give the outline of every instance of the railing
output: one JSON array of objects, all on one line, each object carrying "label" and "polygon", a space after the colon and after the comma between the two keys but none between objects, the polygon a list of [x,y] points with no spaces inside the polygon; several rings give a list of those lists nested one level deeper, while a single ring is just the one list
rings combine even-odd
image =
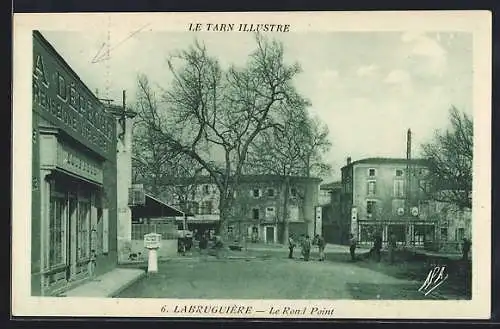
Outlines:
[{"label": "railing", "polygon": [[177,225],[173,224],[164,224],[166,223],[158,224],[138,224],[132,223],[132,240],[144,240],[144,235],[150,233],[154,233],[161,234],[163,240],[173,240],[178,238]]}]

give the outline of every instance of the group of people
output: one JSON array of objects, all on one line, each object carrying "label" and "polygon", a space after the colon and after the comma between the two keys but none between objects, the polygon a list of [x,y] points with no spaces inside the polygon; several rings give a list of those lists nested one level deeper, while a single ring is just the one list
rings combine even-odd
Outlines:
[{"label": "group of people", "polygon": [[290,234],[288,241],[289,247],[289,254],[288,258],[293,259],[293,254],[295,247],[300,246],[301,250],[301,253],[303,257],[304,261],[309,261],[310,257],[311,250],[313,245],[316,245],[318,247],[319,257],[319,261],[325,261],[325,254],[324,252],[326,244],[324,237],[318,234],[311,240],[309,235],[303,234],[297,239],[294,234]]},{"label": "group of people", "polygon": [[[373,245],[368,253],[368,257],[374,257],[377,262],[380,262],[381,258],[382,242],[382,235],[378,233],[374,235]],[[390,264],[394,262],[394,257],[395,251],[397,247],[397,242],[395,234],[390,234],[387,243],[389,260]],[[355,253],[357,245],[357,241],[356,237],[352,234],[350,234],[349,239],[351,261],[356,261],[356,255]]]}]

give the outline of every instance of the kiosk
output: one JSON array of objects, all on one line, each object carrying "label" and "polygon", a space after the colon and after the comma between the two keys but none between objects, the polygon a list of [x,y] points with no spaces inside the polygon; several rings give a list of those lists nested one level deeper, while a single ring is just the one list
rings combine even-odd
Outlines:
[{"label": "kiosk", "polygon": [[149,249],[148,256],[148,273],[157,273],[158,271],[158,266],[157,251],[161,244],[161,234],[154,233],[151,233],[144,235],[144,242],[145,248]]}]

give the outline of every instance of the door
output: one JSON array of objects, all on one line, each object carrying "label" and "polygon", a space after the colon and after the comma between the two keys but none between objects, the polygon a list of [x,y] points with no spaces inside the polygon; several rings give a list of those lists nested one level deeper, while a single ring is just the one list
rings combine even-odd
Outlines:
[{"label": "door", "polygon": [[266,242],[269,243],[274,243],[274,227],[270,226],[267,226],[266,229]]}]

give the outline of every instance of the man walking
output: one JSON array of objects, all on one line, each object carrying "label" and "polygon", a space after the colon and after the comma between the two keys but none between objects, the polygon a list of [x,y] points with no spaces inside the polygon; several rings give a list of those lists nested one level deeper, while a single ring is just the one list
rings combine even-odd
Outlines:
[{"label": "man walking", "polygon": [[471,246],[471,242],[469,239],[465,238],[463,238],[462,247],[462,258],[464,261],[468,261],[468,257]]},{"label": "man walking", "polygon": [[354,238],[354,234],[350,234],[349,237],[350,252],[351,260],[354,261],[355,261],[355,253],[357,242],[355,236]]},{"label": "man walking", "polygon": [[319,256],[319,261],[324,261],[325,257],[324,251],[326,244],[324,237],[320,236],[322,235],[317,234],[316,237],[316,242],[318,246]]},{"label": "man walking", "polygon": [[374,235],[376,236],[375,237],[373,249],[375,256],[376,261],[379,262],[381,261],[381,256],[382,242],[382,238],[380,234],[378,233]]},{"label": "man walking", "polygon": [[311,242],[310,237],[307,235],[306,235],[302,245],[302,248],[305,262],[306,261],[308,261],[310,256]]},{"label": "man walking", "polygon": [[289,254],[288,258],[291,259],[293,259],[293,251],[295,247],[296,242],[295,242],[293,234],[291,234],[288,239],[289,249]]},{"label": "man walking", "polygon": [[397,247],[396,237],[395,236],[393,232],[389,237],[388,242],[388,246],[389,260],[391,264],[394,263],[394,254]]}]

